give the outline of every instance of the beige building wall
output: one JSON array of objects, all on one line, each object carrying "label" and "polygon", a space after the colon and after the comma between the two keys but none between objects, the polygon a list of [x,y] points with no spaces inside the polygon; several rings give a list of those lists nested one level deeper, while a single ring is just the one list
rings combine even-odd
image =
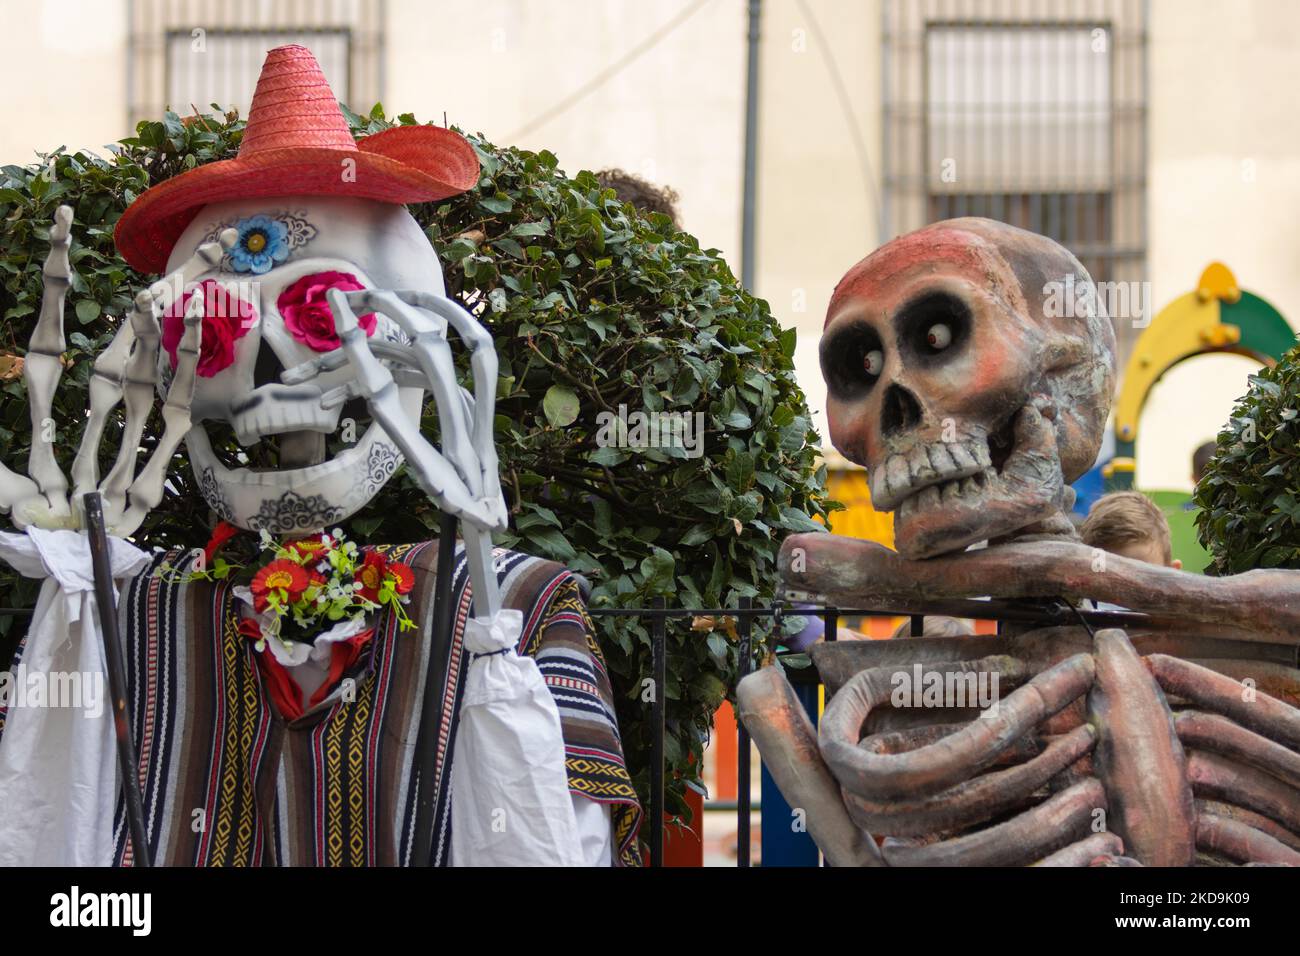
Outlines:
[{"label": "beige building wall", "polygon": [[[1289,0],[1153,0],[1151,7],[1149,122],[1149,274],[1156,308],[1193,289],[1203,268],[1214,259],[1225,261],[1242,287],[1268,299],[1300,329],[1300,123],[1296,122],[1295,91],[1300,89],[1300,5]],[[1189,455],[1200,442],[1212,439],[1246,386],[1252,363],[1233,357],[1206,357],[1177,366],[1153,391],[1139,430],[1137,485],[1144,488],[1191,489]]]},{"label": "beige building wall", "polygon": [[681,224],[706,246],[717,247],[739,269],[739,215],[743,140],[746,18],[744,0],[672,0],[656,3],[627,0],[558,3],[484,0],[466,4],[429,3],[425,0],[388,0],[386,107],[428,119],[447,119],[467,130],[481,132],[496,143],[552,151],[568,174],[617,166],[678,190]]},{"label": "beige building wall", "polygon": [[[552,150],[566,171],[620,166],[677,189],[684,226],[739,268],[746,50],[746,0],[671,0],[653,5],[633,0],[481,0],[471,4],[386,0],[384,102],[389,111],[448,120],[499,142]],[[1227,261],[1243,286],[1265,296],[1300,326],[1300,129],[1293,104],[1300,81],[1300,4],[1289,0],[1150,0],[1147,271],[1156,308],[1191,288],[1210,259]],[[817,344],[828,298],[838,277],[879,243],[882,125],[881,0],[765,0],[761,49],[760,153],[755,286],[784,325],[798,328],[797,371],[814,411],[814,425],[825,434],[824,393],[817,361]],[[127,0],[0,0],[5,23],[23,26],[23,42],[11,42],[0,65],[0,81],[9,92],[0,109],[0,163],[28,162],[39,148],[99,148],[126,133]],[[1188,448],[1225,418],[1230,397],[1245,388],[1240,365],[1187,368],[1168,380],[1142,431],[1140,485],[1178,487]]]},{"label": "beige building wall", "polygon": [[6,41],[0,63],[0,84],[5,92],[0,101],[0,164],[25,164],[36,160],[35,153],[63,145],[70,149],[89,148],[104,153],[103,146],[126,136],[126,0],[0,0],[0,23],[5,24]]},{"label": "beige building wall", "polygon": [[[1215,258],[1227,262],[1243,286],[1270,299],[1297,328],[1300,324],[1300,124],[1294,120],[1294,91],[1300,88],[1300,4],[1283,0],[1151,0],[1148,51],[1147,274],[1155,310],[1193,288],[1203,268]],[[845,270],[877,245],[882,166],[881,9],[879,0],[771,0],[765,5],[757,289],[785,324],[799,328],[798,373],[825,439],[824,398],[816,347],[830,293]],[[1195,445],[1212,437],[1245,387],[1249,363],[1229,357],[1196,360],[1170,374],[1151,398],[1139,446],[1139,486],[1191,490],[1188,462]],[[838,90],[848,90],[847,109]],[[865,163],[856,144],[865,143]]]},{"label": "beige building wall", "polygon": [[880,46],[881,9],[878,0],[767,0],[761,46],[760,164],[757,200],[756,290],[784,325],[798,328],[796,367],[800,383],[808,395],[814,425],[828,445],[824,411],[825,393],[816,350],[832,287],[848,268],[879,245],[882,104]]}]

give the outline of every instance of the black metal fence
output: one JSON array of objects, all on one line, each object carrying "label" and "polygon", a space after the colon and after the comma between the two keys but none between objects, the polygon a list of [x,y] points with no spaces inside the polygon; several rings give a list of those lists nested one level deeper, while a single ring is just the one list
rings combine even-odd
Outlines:
[{"label": "black metal fence", "polygon": [[[1134,612],[1083,610],[1062,599],[1039,602],[996,600],[953,600],[928,602],[924,609],[841,608],[837,606],[776,603],[765,607],[755,607],[750,598],[741,598],[736,608],[669,607],[662,597],[649,607],[590,608],[591,617],[630,617],[649,620],[652,643],[652,680],[655,693],[652,703],[651,789],[646,841],[650,849],[650,865],[663,866],[665,829],[665,769],[664,762],[667,625],[670,620],[703,617],[736,619],[740,667],[737,682],[748,674],[752,665],[754,620],[773,618],[772,634],[779,634],[783,616],[816,617],[824,621],[824,640],[836,641],[840,620],[876,617],[909,618],[911,636],[921,635],[924,615],[941,615],[959,618],[996,621],[1000,630],[1006,622],[1044,627],[1081,624],[1090,630],[1096,627],[1130,627],[1145,622],[1145,616]],[[737,715],[737,866],[750,866],[752,800],[750,739]],[[0,607],[0,616],[30,617],[32,609]],[[812,666],[801,670],[798,682],[821,682]]]}]

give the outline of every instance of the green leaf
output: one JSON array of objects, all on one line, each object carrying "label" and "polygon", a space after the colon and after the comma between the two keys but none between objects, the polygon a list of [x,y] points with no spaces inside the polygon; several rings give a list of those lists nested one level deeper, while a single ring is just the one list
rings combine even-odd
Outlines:
[{"label": "green leaf", "polygon": [[83,299],[76,304],[75,313],[78,319],[83,325],[93,322],[100,314],[101,310],[99,304],[92,299]]},{"label": "green leaf", "polygon": [[643,585],[647,593],[652,594],[662,593],[671,588],[674,576],[675,561],[671,553],[659,547],[653,547],[650,555],[643,560],[640,565],[640,570],[644,580]]},{"label": "green leaf", "polygon": [[580,411],[580,403],[575,393],[566,386],[553,385],[546,391],[543,401],[543,411],[547,419],[553,426],[564,427],[573,423],[577,418]]}]

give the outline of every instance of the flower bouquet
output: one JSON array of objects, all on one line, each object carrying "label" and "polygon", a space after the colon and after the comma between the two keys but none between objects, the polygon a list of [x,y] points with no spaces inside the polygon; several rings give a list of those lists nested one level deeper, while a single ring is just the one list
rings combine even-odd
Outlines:
[{"label": "flower bouquet", "polygon": [[362,628],[367,614],[386,608],[392,611],[402,632],[414,626],[405,608],[415,581],[411,567],[375,552],[364,553],[338,529],[311,537],[277,542],[266,530],[260,531],[260,559],[247,566],[230,563],[215,553],[231,535],[219,528],[204,555],[190,575],[191,579],[243,581],[231,590],[252,609],[253,617],[244,620],[245,634],[255,640],[256,651],[264,651],[268,640],[277,640],[287,652],[294,642],[310,644],[323,635],[348,636]]}]

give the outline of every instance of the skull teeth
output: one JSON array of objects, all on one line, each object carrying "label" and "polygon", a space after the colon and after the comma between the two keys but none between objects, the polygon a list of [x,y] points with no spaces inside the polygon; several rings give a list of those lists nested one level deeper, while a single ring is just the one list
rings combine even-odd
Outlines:
[{"label": "skull teeth", "polygon": [[959,468],[965,471],[973,471],[981,468],[973,454],[964,444],[952,443],[951,450],[953,458]]},{"label": "skull teeth", "polygon": [[925,509],[976,493],[984,487],[991,473],[988,447],[981,442],[938,442],[928,445],[918,445],[906,454],[894,454],[877,466],[871,476],[871,493],[874,506],[883,511],[897,510],[904,516],[918,508]]}]

